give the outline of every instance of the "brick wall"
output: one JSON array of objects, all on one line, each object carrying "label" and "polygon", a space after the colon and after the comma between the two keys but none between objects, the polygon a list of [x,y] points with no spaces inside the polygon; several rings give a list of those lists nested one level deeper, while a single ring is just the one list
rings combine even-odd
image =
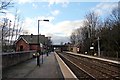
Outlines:
[{"label": "brick wall", "polygon": [[29,51],[30,49],[29,44],[27,43],[22,39],[20,39],[16,44],[16,51],[20,51],[20,46],[23,46],[23,51]]},{"label": "brick wall", "polygon": [[[31,50],[37,50],[38,49],[38,45],[33,44],[31,45],[30,46]],[[40,50],[40,47],[39,48]]]}]

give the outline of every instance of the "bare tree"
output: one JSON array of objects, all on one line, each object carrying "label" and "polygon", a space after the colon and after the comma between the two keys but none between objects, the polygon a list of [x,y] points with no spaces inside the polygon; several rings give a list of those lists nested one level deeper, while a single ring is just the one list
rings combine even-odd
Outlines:
[{"label": "bare tree", "polygon": [[22,30],[22,26],[23,22],[19,14],[18,15],[18,10],[16,10],[15,17],[13,25],[13,28],[11,29],[11,33],[9,37],[9,40],[10,46],[14,45],[14,41],[17,40],[17,39],[20,34]]},{"label": "bare tree", "polygon": [[84,26],[87,26],[89,31],[89,37],[94,37],[95,35],[95,30],[99,25],[99,20],[100,20],[98,15],[94,12],[92,12],[88,13],[85,17]]},{"label": "bare tree", "polygon": [[82,29],[83,28],[79,28],[75,30],[76,34],[76,40],[78,44],[81,42],[82,38],[82,33],[81,35]]},{"label": "bare tree", "polygon": [[13,7],[14,2],[13,4],[12,1],[13,0],[0,0],[0,13],[5,13],[5,12],[1,10],[5,10],[11,7]]},{"label": "bare tree", "polygon": [[[2,23],[4,24],[0,25],[1,28],[2,26],[1,33],[2,31],[2,35],[0,35],[1,37],[2,50],[2,52],[4,48],[3,48],[5,44],[6,46],[5,40],[6,42],[6,37],[9,36],[5,34],[7,34],[9,29],[7,28],[8,24],[8,20],[6,18],[2,18],[4,19],[3,22],[0,22],[1,23]],[[6,14],[6,11],[4,11],[11,7],[13,7],[13,5],[12,0],[0,0],[0,13],[2,13]]]},{"label": "bare tree", "polygon": [[98,15],[94,12],[89,12],[91,13],[86,14],[84,24],[82,30],[82,34],[81,32],[82,36],[82,40],[84,48],[83,52],[84,51],[87,51],[91,53],[90,51],[90,47],[93,46],[95,47],[95,44],[97,40],[98,35],[97,37],[96,33],[97,35],[97,30],[96,32],[97,28],[101,27],[100,26],[100,19]]},{"label": "bare tree", "polygon": [[91,47],[93,43],[97,43],[95,42],[97,37],[96,32],[96,30],[99,26],[100,28],[100,20],[98,15],[94,12],[92,12],[88,13],[85,17],[85,19],[84,23],[82,27],[77,29],[72,32],[74,33],[72,33],[70,38],[72,43],[79,45],[81,45],[82,49],[82,52],[89,51],[90,51],[89,48],[90,50],[90,45]]},{"label": "bare tree", "polygon": [[119,37],[120,31],[120,20],[119,15],[120,11],[119,7],[117,7],[112,10],[112,11],[105,19],[102,26],[104,27],[99,27],[97,31],[99,30],[99,34],[98,35],[100,36],[100,40],[101,50],[103,54],[102,53],[103,56],[112,57],[118,57],[116,58],[120,57],[119,53],[120,55],[120,35]]},{"label": "bare tree", "polygon": [[[120,10],[119,7],[117,7],[113,9],[109,17],[108,17],[108,20],[110,22],[106,23],[107,25],[109,25],[110,27],[107,27],[107,29],[109,30],[109,34],[107,34],[107,36],[108,38],[107,39],[109,39],[108,44],[109,46],[112,46],[107,48],[108,49],[109,48],[109,51],[112,51],[113,53],[111,53],[111,55],[115,55],[115,53],[119,53],[120,54],[120,37],[119,34],[120,34],[120,17],[119,17]],[[113,53],[114,53],[114,54]],[[118,55],[118,54],[117,54]]]},{"label": "bare tree", "polygon": [[72,33],[70,37],[70,40],[72,44],[75,44],[76,42],[76,35],[75,31],[73,32]]}]

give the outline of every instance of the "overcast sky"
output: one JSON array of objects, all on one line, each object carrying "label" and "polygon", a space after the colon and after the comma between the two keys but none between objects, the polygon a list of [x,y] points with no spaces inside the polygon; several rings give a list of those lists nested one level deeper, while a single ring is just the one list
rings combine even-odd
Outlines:
[{"label": "overcast sky", "polygon": [[[84,19],[85,15],[91,11],[95,11],[97,13],[103,18],[108,15],[109,12],[110,14],[111,9],[118,6],[118,4],[112,1],[116,1],[117,2],[119,0],[100,0],[98,1],[94,0],[88,1],[90,0],[73,0],[75,1],[69,0],[33,0],[15,0],[14,8],[11,8],[7,11],[10,12],[5,15],[9,18],[9,19],[14,20],[14,14],[16,9],[18,9],[18,13],[21,15],[24,25],[23,29],[28,31],[30,35],[31,34],[37,34],[38,28],[38,20],[48,19],[51,21],[47,22],[41,21],[39,22],[40,26],[39,31],[40,29],[40,34],[46,35],[47,36],[51,36],[51,40],[52,39],[54,44],[58,44],[62,42],[68,42],[69,40],[70,35],[72,31],[73,30],[82,26],[82,23]],[[0,16],[4,16],[2,15],[0,15]]]}]

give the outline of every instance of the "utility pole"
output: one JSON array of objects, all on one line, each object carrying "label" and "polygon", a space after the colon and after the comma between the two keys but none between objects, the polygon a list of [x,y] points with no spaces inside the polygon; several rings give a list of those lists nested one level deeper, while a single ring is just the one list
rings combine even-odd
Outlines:
[{"label": "utility pole", "polygon": [[100,48],[99,37],[98,38],[98,55],[100,58]]}]

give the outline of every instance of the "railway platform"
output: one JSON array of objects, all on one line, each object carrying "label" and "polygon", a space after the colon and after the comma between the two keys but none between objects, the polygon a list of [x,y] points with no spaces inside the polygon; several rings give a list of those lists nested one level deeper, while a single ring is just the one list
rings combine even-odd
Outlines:
[{"label": "railway platform", "polygon": [[30,79],[36,80],[37,78],[37,80],[45,78],[43,79],[60,79],[64,80],[66,78],[76,78],[74,74],[70,70],[64,63],[64,62],[60,60],[59,56],[54,52],[52,52],[48,55],[50,56],[43,55],[43,65],[41,61],[42,57],[41,55],[40,60],[40,66],[41,67],[37,66],[36,62],[36,58],[23,62],[25,63],[18,64],[14,66],[10,67],[3,71],[2,72],[2,80],[8,80],[11,79],[9,80],[19,79],[17,80],[21,79],[19,80],[23,79],[27,79],[32,80]]},{"label": "railway platform", "polygon": [[[20,79],[25,78],[63,78],[63,76],[60,69],[56,59],[55,56],[56,55],[52,52],[48,55],[50,56],[43,55],[43,65],[41,62],[40,67],[38,65],[37,67],[36,60],[35,58],[27,61],[23,63],[13,66],[6,70],[2,72],[2,79],[4,80],[6,78],[22,78]],[[41,56],[40,59],[41,61]]]}]

